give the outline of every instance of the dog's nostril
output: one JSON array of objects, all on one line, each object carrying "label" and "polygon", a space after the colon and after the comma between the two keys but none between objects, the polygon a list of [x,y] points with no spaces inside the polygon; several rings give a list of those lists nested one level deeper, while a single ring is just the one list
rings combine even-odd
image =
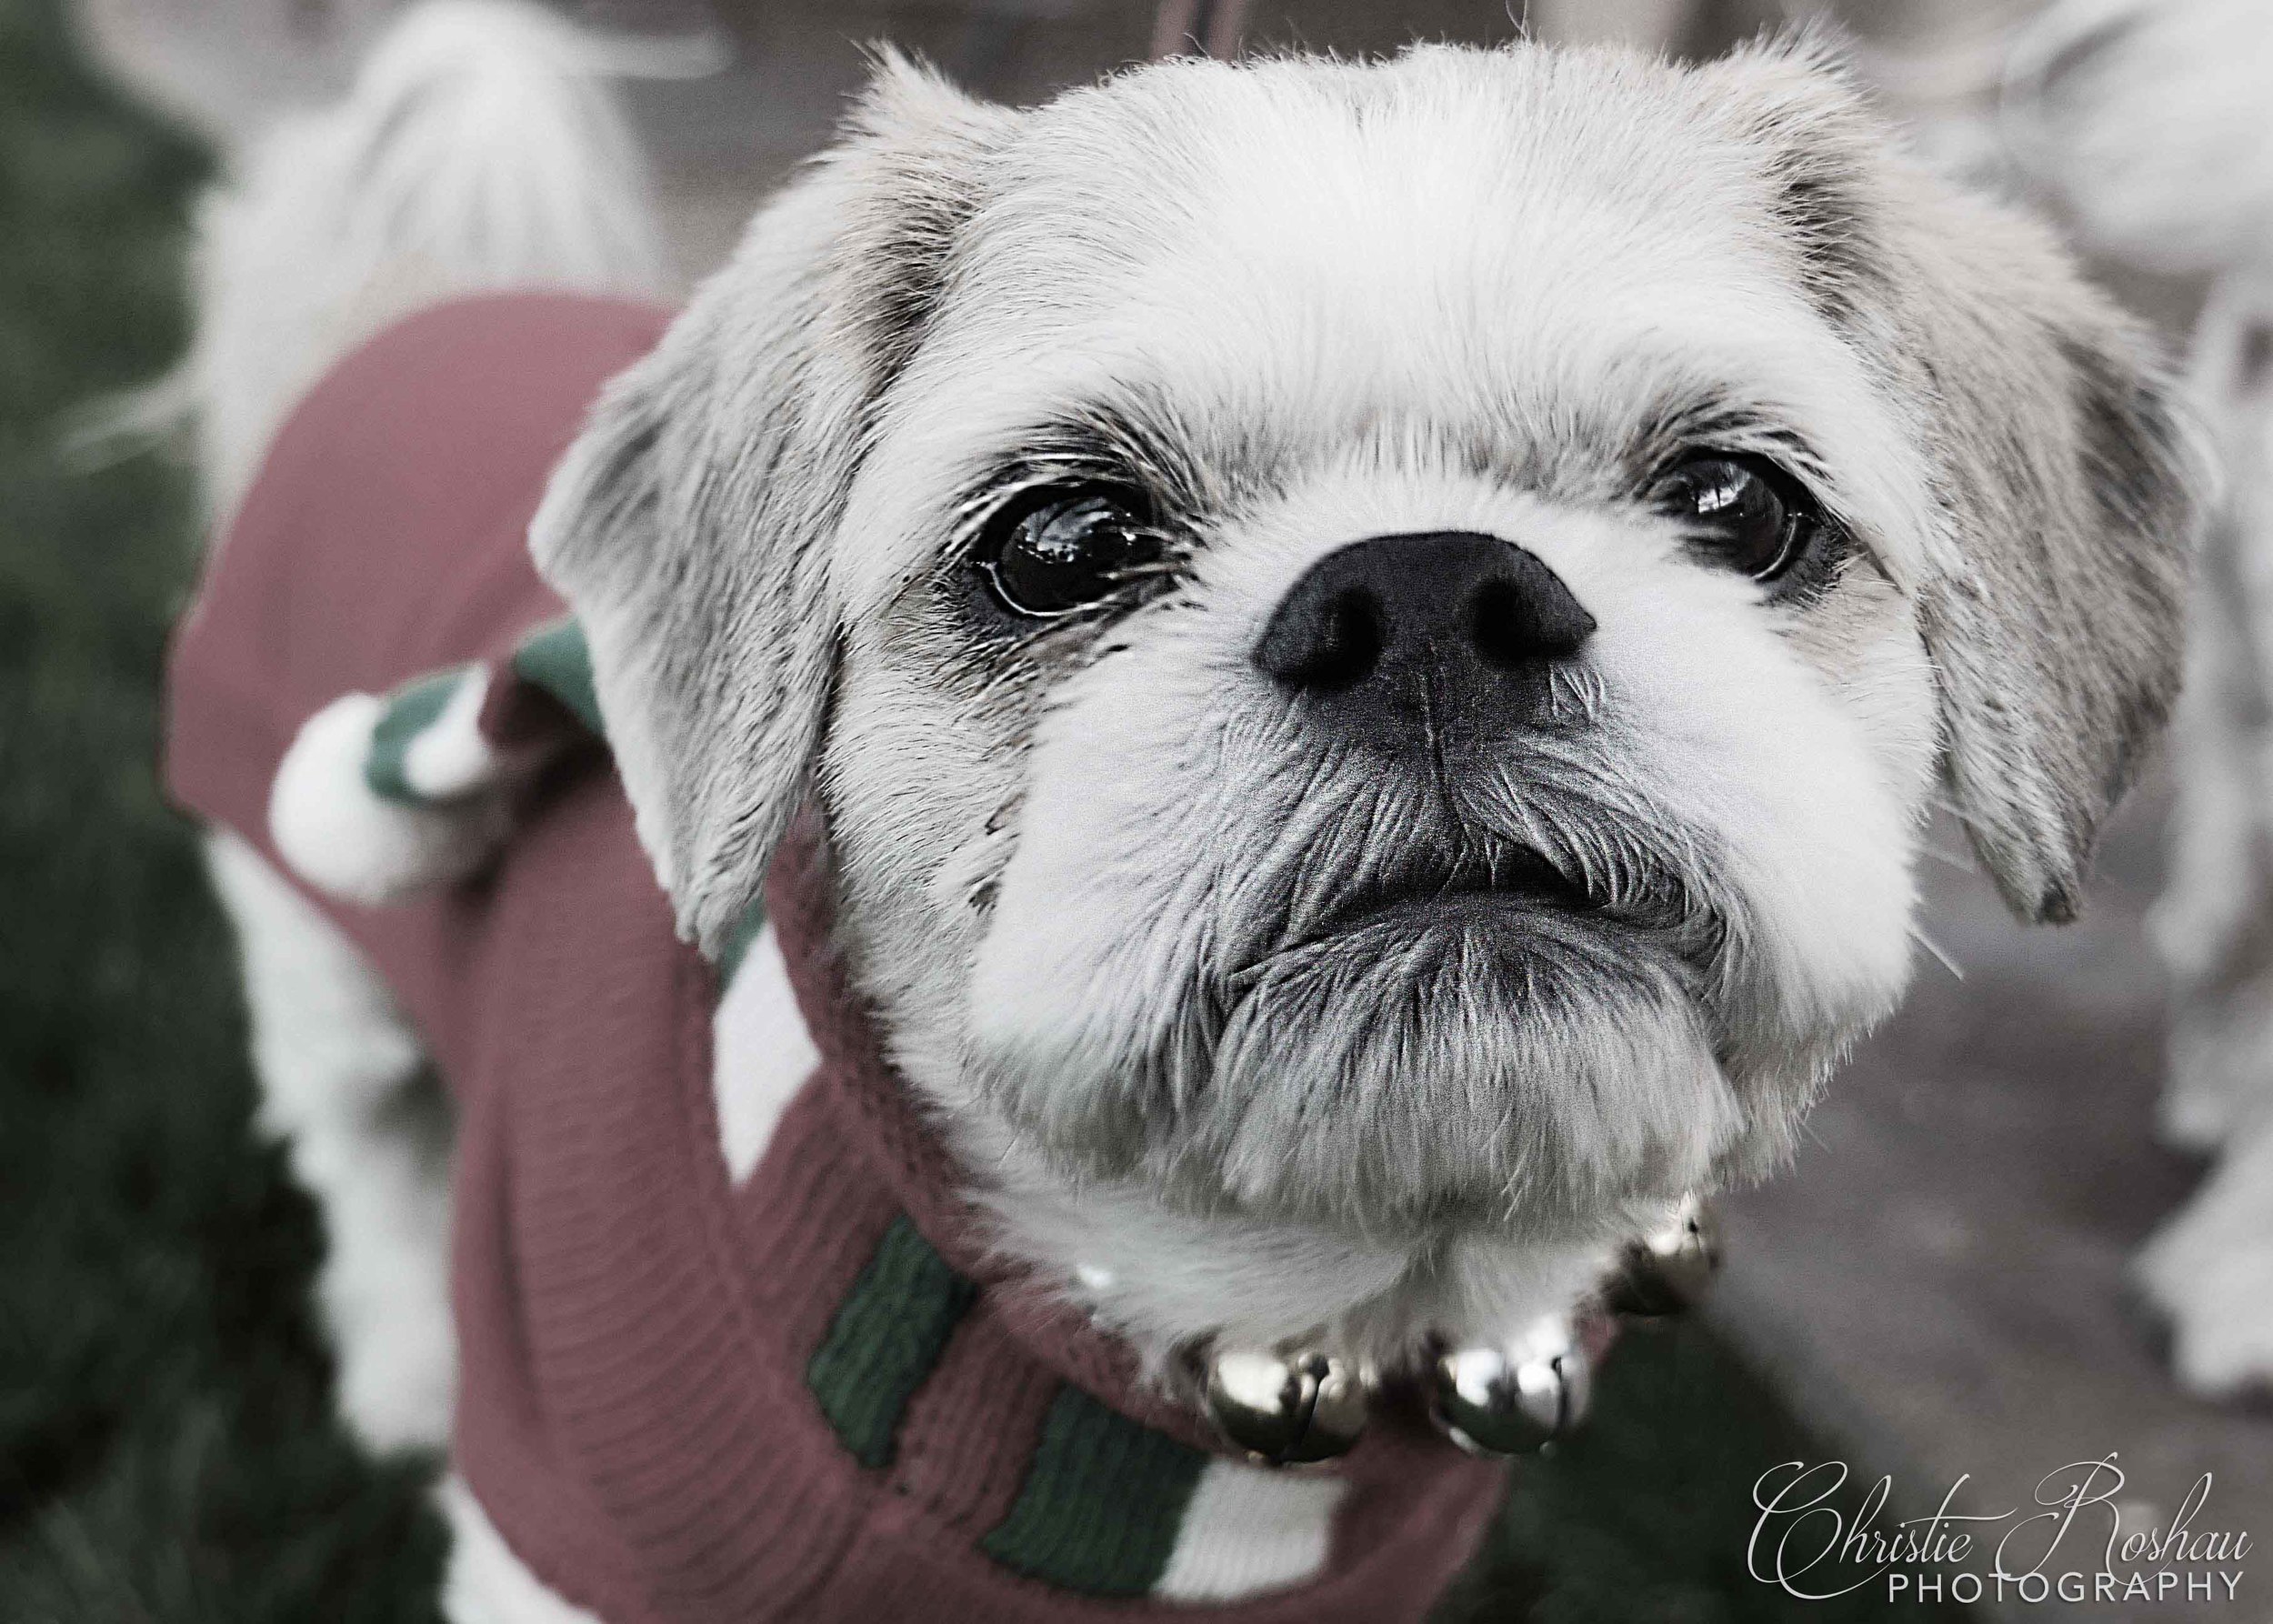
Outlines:
[{"label": "dog's nostril", "polygon": [[1352,586],[1305,606],[1308,612],[1275,617],[1256,653],[1256,663],[1266,672],[1288,686],[1328,691],[1354,687],[1374,672],[1386,647],[1387,631],[1380,604],[1362,587]]},{"label": "dog's nostril", "polygon": [[1522,580],[1505,575],[1490,576],[1475,589],[1467,605],[1467,631],[1472,647],[1486,664],[1503,670],[1512,670],[1544,660],[1565,659],[1577,653],[1597,627],[1595,620],[1551,572],[1540,566],[1534,579]]},{"label": "dog's nostril", "polygon": [[1486,581],[1473,596],[1468,606],[1469,636],[1473,646],[1487,663],[1505,669],[1520,662],[1525,657],[1517,624],[1521,609],[1514,585],[1501,577]]}]

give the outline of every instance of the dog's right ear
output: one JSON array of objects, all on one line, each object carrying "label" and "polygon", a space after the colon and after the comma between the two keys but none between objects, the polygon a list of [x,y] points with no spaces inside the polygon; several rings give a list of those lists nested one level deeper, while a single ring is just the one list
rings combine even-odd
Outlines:
[{"label": "dog's right ear", "polygon": [[882,398],[919,344],[949,272],[961,229],[983,198],[986,164],[1019,115],[968,99],[928,73],[887,54],[834,145],[756,216],[730,263],[705,285],[652,355],[611,384],[554,476],[530,536],[539,571],[570,603],[587,635],[601,712],[643,842],[675,907],[681,932],[716,956],[761,887],[774,847],[804,793],[828,709],[841,620],[829,581],[828,553],[866,432]]}]

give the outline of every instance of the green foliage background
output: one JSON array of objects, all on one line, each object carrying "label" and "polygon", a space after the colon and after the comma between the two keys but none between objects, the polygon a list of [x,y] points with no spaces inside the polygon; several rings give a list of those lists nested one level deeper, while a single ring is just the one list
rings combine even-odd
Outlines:
[{"label": "green foliage background", "polygon": [[[195,571],[195,497],[185,470],[154,452],[95,467],[62,449],[72,413],[164,370],[182,349],[186,212],[209,167],[195,145],[121,99],[80,65],[54,0],[0,0],[0,1624],[429,1620],[446,1540],[426,1502],[432,1461],[367,1462],[331,1418],[328,1362],[306,1298],[321,1225],[256,1131],[230,940],[204,885],[193,832],[164,806],[155,788],[156,697],[165,637]],[[1595,1428],[1555,1459],[1521,1469],[1489,1557],[1445,1611],[1449,1619],[1826,1624],[1877,1613],[1869,1598],[1820,1607],[1787,1602],[1742,1571],[1751,1481],[1765,1466],[1809,1451],[1772,1397],[1694,1328],[1628,1337],[1605,1377]]]}]

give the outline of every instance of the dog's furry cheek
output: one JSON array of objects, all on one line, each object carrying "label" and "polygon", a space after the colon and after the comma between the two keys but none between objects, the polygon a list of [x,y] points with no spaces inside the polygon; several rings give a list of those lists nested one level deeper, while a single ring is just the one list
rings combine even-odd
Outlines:
[{"label": "dog's furry cheek", "polygon": [[1873,858],[1850,871],[1860,907],[1852,917],[1855,942],[1863,948],[1846,995],[1854,1006],[1838,1046],[1866,1031],[1891,1010],[1908,984],[1916,904],[1915,867],[1918,842],[1935,788],[1941,737],[1936,684],[1909,599],[1879,574],[1854,570],[1827,600],[1803,613],[1784,639],[1811,671],[1875,776],[1875,802],[1883,811],[1873,837],[1880,841]]},{"label": "dog's furry cheek", "polygon": [[1923,684],[1922,655],[1909,659],[1888,639],[1869,681],[1856,681],[1854,651],[1838,657],[1843,674],[1832,680],[1787,639],[1766,633],[1752,607],[1730,614],[1699,596],[1639,593],[1605,620],[1600,657],[1622,711],[1647,728],[1637,758],[1662,786],[1661,797],[1718,840],[1726,886],[1742,903],[1729,967],[1753,988],[1739,1003],[1773,1015],[1755,1034],[1741,1024],[1730,1033],[1741,1066],[1787,1067],[1793,1032],[1813,1034],[1837,1049],[1887,1013],[1908,981],[1917,821],[1932,736],[1931,689]]},{"label": "dog's furry cheek", "polygon": [[969,1007],[971,1041],[1004,1106],[1016,1092],[1024,1105],[1013,1113],[1053,1140],[1061,1129],[1087,1142],[1095,1157],[1129,1168],[1141,1149],[1142,1124],[1135,1119],[1109,1128],[1092,1115],[1104,1079],[1152,1074],[1174,1042],[1197,967],[1209,960],[1218,923],[1225,837],[1240,829],[1237,759],[1254,766],[1223,706],[1223,674],[1212,651],[1177,647],[1179,630],[1163,639],[1068,681],[1028,752],[1019,833],[973,967]]},{"label": "dog's furry cheek", "polygon": [[1827,687],[1835,704],[1855,727],[1885,777],[1887,793],[1904,806],[1922,810],[1931,793],[1940,739],[1935,685],[1911,601],[1884,575],[1862,563],[1848,566],[1831,593],[1794,613],[1782,629],[1786,643]]},{"label": "dog's furry cheek", "polygon": [[1040,680],[1006,680],[1003,670],[974,660],[966,642],[946,634],[921,605],[902,601],[864,618],[848,635],[817,785],[836,873],[839,941],[872,1007],[889,1056],[916,1089],[952,1118],[977,1108],[965,1061],[972,959],[991,923],[1004,870],[1017,849],[1025,822],[1033,728],[1050,691]]}]

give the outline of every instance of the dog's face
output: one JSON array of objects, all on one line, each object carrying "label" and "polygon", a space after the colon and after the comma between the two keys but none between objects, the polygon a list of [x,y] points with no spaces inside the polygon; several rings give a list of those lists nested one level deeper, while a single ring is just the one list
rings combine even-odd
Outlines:
[{"label": "dog's face", "polygon": [[1908,972],[1916,828],[1940,777],[2009,898],[2032,917],[2068,913],[2091,838],[2173,687],[2188,503],[2168,420],[2133,334],[2032,230],[1916,175],[1819,64],[1769,52],[1701,69],[1525,49],[1416,52],[1392,64],[1167,65],[1011,114],[889,69],[838,147],[767,211],[656,356],[615,387],[539,516],[537,553],[591,631],[604,705],[645,838],[689,929],[714,945],[734,927],[794,806],[817,795],[835,851],[847,945],[899,1058],[980,1142],[1036,1151],[1067,1178],[1132,1183],[1173,1206],[1397,1235],[1462,1227],[1543,1238],[1597,1234],[1695,1188],[1770,1166],[1837,1054],[1894,1003]]}]

